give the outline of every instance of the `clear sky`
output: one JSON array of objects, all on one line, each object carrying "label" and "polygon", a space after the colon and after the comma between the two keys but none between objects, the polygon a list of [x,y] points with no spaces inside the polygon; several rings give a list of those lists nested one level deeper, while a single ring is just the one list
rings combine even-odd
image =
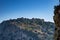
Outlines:
[{"label": "clear sky", "polygon": [[2,20],[14,19],[22,17],[26,18],[24,17],[29,18],[40,18],[46,20],[44,21],[49,21],[53,22],[53,14],[54,6],[58,4],[58,0],[0,0],[0,22],[4,21]]}]

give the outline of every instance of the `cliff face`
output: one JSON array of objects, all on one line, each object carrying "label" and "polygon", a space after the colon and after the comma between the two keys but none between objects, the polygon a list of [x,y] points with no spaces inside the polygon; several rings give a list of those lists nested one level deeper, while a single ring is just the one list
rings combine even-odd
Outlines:
[{"label": "cliff face", "polygon": [[45,22],[44,19],[32,18],[33,19],[23,18],[20,18],[16,19],[4,21],[0,24],[0,40],[53,40],[54,28],[54,23],[50,22]]},{"label": "cliff face", "polygon": [[54,12],[54,16],[55,28],[55,35],[54,39],[56,40],[60,40],[60,5],[56,6],[55,7]]}]

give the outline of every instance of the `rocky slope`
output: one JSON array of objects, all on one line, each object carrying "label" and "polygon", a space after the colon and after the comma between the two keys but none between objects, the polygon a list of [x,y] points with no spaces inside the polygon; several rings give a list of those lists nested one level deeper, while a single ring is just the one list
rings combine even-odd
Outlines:
[{"label": "rocky slope", "polygon": [[44,19],[34,18],[30,19],[26,18],[19,18],[15,19],[12,19],[4,21],[1,23],[0,24],[0,40],[53,40],[54,30],[54,26],[55,28],[54,23],[50,22],[45,22]]}]

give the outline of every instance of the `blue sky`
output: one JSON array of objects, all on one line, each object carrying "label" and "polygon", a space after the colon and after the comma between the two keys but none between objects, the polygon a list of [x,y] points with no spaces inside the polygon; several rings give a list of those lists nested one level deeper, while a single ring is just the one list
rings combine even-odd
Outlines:
[{"label": "blue sky", "polygon": [[58,4],[58,0],[0,0],[0,22],[2,22],[4,20],[14,19],[22,17],[27,18],[38,18],[46,20],[44,21],[49,21],[53,22],[53,14],[54,6]]}]

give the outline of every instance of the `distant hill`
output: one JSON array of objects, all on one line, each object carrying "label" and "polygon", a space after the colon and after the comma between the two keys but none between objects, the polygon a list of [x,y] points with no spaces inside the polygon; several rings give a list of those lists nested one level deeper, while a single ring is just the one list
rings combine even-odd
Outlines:
[{"label": "distant hill", "polygon": [[1,23],[0,24],[0,40],[53,40],[54,31],[54,27],[55,27],[54,23],[50,22],[47,22],[43,20],[45,19],[34,18],[30,19],[26,18],[21,17],[23,18],[12,19],[4,21]]}]

